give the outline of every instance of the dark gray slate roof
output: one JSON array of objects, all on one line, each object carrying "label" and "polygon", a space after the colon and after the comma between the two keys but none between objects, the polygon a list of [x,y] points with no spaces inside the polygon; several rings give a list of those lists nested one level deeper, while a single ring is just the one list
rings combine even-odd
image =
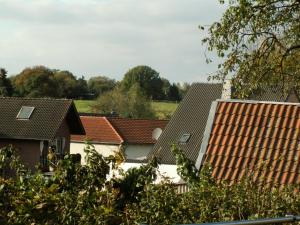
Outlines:
[{"label": "dark gray slate roof", "polygon": [[283,93],[281,88],[278,86],[274,86],[272,87],[266,87],[262,89],[259,89],[253,92],[247,99],[261,101],[265,101],[284,102],[291,102],[298,103],[299,101],[297,94],[294,89],[292,89],[287,93]]},{"label": "dark gray slate roof", "polygon": [[188,158],[194,161],[196,161],[201,144],[203,135],[211,105],[214,100],[221,98],[222,92],[222,84],[202,83],[194,83],[190,88],[188,92],[180,104],[160,137],[148,157],[151,157],[153,154],[158,157],[161,163],[166,164],[175,164],[175,159],[170,150],[170,146],[173,142],[177,144],[180,138],[184,134],[191,134],[190,138],[186,144],[179,144],[179,146],[185,153]]},{"label": "dark gray slate roof", "polygon": [[[85,134],[84,129],[82,125],[75,106],[72,100],[62,99],[48,99],[44,98],[40,99],[22,98],[16,98],[0,97],[0,138],[19,139],[49,140],[53,139],[57,132],[63,120],[66,119],[71,134]],[[21,120],[16,118],[22,106],[30,106],[35,108],[28,120]]]}]

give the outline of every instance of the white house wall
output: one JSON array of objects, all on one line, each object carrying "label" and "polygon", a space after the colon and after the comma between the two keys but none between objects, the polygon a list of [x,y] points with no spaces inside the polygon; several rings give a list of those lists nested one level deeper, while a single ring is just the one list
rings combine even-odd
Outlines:
[{"label": "white house wall", "polygon": [[125,149],[126,158],[128,159],[132,159],[141,160],[146,159],[146,157],[151,150],[152,150],[153,146],[154,145],[127,145]]},{"label": "white house wall", "polygon": [[[148,154],[152,149],[154,145],[127,145],[125,149],[125,154],[127,159],[130,159],[141,160],[145,159]],[[119,151],[119,145],[103,144],[92,144],[94,145],[96,150],[101,154],[106,157],[115,153],[113,152]],[[86,144],[82,143],[71,142],[70,147],[70,152],[71,154],[75,154],[79,153],[81,156],[81,162],[84,166],[85,162],[84,159],[85,155],[84,150],[85,145]]]},{"label": "white house wall", "polygon": [[[103,155],[104,157],[108,157],[110,155],[114,155],[114,151],[115,152],[119,151],[119,145],[98,144],[93,144],[97,152]],[[81,164],[84,165],[86,164],[85,159],[85,151],[84,153],[85,144],[83,143],[79,143],[71,142],[70,147],[70,153],[73,154],[78,154],[78,152],[81,156]]]},{"label": "white house wall", "polygon": [[[153,147],[153,145],[127,145],[126,148],[125,152],[127,157],[127,159],[144,159]],[[180,181],[180,177],[177,173],[177,167],[178,166],[174,165],[161,164],[159,167],[158,177],[156,182],[160,182],[163,178],[164,177],[169,177],[172,182],[177,183]],[[113,154],[118,151],[119,151],[119,146],[117,145],[99,144],[94,144],[96,151],[106,157]],[[79,153],[81,156],[81,164],[84,165],[87,163],[84,161],[85,155],[84,151],[85,145],[84,143],[77,143],[71,142],[70,148],[70,152],[71,154],[75,154]],[[121,168],[125,171],[132,167],[139,167],[143,164],[139,163],[130,163],[126,162],[121,165]]]},{"label": "white house wall", "polygon": [[[177,166],[175,165],[160,164],[158,170],[158,176],[156,182],[157,183],[161,182],[164,178],[164,177],[169,178],[172,182],[177,183],[181,180],[180,176],[177,173]],[[139,163],[126,163],[128,162],[121,164],[121,168],[125,171],[126,171],[130,168],[135,167],[139,167],[143,164]]]}]

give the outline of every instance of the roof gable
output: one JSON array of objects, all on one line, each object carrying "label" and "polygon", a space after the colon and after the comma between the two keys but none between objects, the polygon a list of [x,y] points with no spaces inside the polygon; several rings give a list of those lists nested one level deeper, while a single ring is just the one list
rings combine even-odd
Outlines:
[{"label": "roof gable", "polygon": [[[70,129],[71,133],[85,133],[80,122],[76,109],[72,100],[60,99],[52,99],[16,98],[0,97],[0,115],[1,113],[0,122],[1,125],[0,130],[0,138],[25,139],[50,140],[54,138],[63,120],[66,118]],[[17,116],[23,106],[35,107],[33,111],[28,119],[17,119]]]},{"label": "roof gable", "polygon": [[150,152],[149,157],[153,155],[157,156],[160,160],[161,163],[170,164],[175,164],[176,162],[175,157],[171,154],[170,145],[174,143],[178,143],[180,139],[184,134],[190,134],[188,141],[179,145],[189,159],[196,161],[201,144],[203,135],[211,105],[214,100],[221,98],[222,94],[223,85],[214,83],[193,83],[188,92],[177,108],[171,119],[155,145],[153,151]]},{"label": "roof gable", "polygon": [[130,144],[154,144],[156,140],[152,139],[152,133],[155,128],[159,128],[164,129],[168,121],[166,120],[152,120],[138,119],[118,118],[110,117],[88,116],[79,116],[86,131],[86,135],[72,135],[71,140],[75,142],[81,142],[86,140],[90,140],[94,143],[102,143],[119,144],[123,143]]},{"label": "roof gable", "polygon": [[[281,185],[295,183],[300,183],[300,159],[300,104],[284,103],[229,100],[218,100],[215,112],[212,112],[213,118],[207,127],[208,131],[205,135],[207,142],[203,142],[199,156],[202,163],[209,163],[212,167],[213,171],[212,175],[218,180],[227,180],[231,182],[236,182],[249,173],[254,171],[254,179],[258,180],[261,179],[267,183]],[[258,169],[261,166],[266,169]]]},{"label": "roof gable", "polygon": [[75,141],[82,142],[87,140],[95,143],[103,143],[120,144],[124,141],[123,140],[122,138],[113,127],[107,119],[106,117],[92,116],[80,116],[83,125],[86,132],[86,135],[73,135],[71,136],[71,140],[77,142]]},{"label": "roof gable", "polygon": [[110,117],[112,118],[108,118],[108,119],[112,125],[124,140],[125,143],[130,144],[153,144],[157,141],[152,138],[152,133],[154,129],[159,128],[164,129],[168,122],[167,120],[162,120],[140,119],[118,118],[116,118]]}]

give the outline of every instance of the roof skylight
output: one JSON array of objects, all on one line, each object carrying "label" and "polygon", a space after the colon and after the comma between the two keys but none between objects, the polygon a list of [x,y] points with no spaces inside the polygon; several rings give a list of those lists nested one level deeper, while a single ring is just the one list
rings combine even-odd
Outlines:
[{"label": "roof skylight", "polygon": [[35,108],[36,107],[26,106],[22,106],[16,118],[19,119],[21,119],[28,120],[30,117]]},{"label": "roof skylight", "polygon": [[184,134],[180,137],[179,142],[180,144],[184,144],[188,142],[191,136],[191,134],[187,133]]}]

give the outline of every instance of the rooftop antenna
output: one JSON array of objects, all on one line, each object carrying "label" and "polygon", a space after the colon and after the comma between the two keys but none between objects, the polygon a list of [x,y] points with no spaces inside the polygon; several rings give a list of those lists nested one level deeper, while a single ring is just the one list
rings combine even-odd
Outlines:
[{"label": "rooftop antenna", "polygon": [[160,128],[155,128],[152,132],[152,137],[154,140],[158,140],[158,139],[162,132],[162,129]]}]

